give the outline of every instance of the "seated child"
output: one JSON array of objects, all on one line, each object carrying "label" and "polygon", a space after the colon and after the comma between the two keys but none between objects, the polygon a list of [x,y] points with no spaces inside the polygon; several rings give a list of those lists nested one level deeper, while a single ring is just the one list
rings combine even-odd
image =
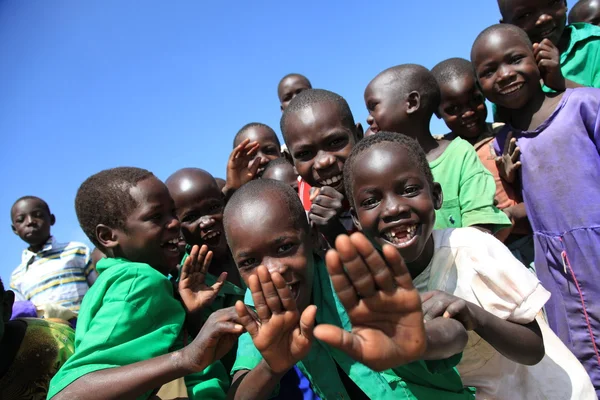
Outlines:
[{"label": "seated child", "polygon": [[442,191],[439,184],[435,183],[423,151],[415,140],[403,135],[380,132],[374,136],[360,142],[353,150],[344,167],[346,189],[358,227],[377,248],[393,245],[405,261],[416,288],[422,293],[425,320],[440,316],[459,319],[469,331],[469,341],[458,366],[464,385],[476,387],[478,398],[506,400],[524,399],[594,399],[596,394],[580,363],[549,329],[544,329],[543,338],[535,318],[550,296],[534,275],[515,259],[503,244],[493,237],[472,228],[432,230],[436,216],[434,210],[442,204]]},{"label": "seated child", "polygon": [[284,139],[292,157],[296,171],[300,175],[299,194],[310,221],[325,237],[329,244],[333,244],[337,235],[354,231],[348,204],[344,198],[343,165],[353,146],[363,136],[362,127],[354,122],[353,116],[347,103],[341,96],[329,91],[317,89],[307,89],[298,94],[284,111],[281,121],[281,129]]},{"label": "seated child", "polygon": [[553,295],[545,306],[549,325],[582,363],[591,377],[598,394],[600,394],[600,354],[598,350],[600,333],[600,284],[594,277],[598,275],[600,263],[600,211],[596,199],[600,198],[600,157],[598,153],[600,146],[600,90],[592,88],[569,89],[563,93],[546,94],[540,86],[540,72],[536,63],[531,42],[524,31],[512,25],[500,24],[484,30],[472,46],[471,57],[479,83],[486,98],[498,105],[514,125],[504,127],[495,140],[496,153],[500,154],[500,145],[511,131],[521,152],[520,180],[522,184],[522,194],[534,235],[536,272],[542,283]]},{"label": "seated child", "polygon": [[[419,297],[397,252],[384,249],[385,261],[361,234],[348,238],[345,234],[338,237],[337,251],[331,250],[327,257],[330,278],[322,261],[314,257],[307,219],[298,197],[288,185],[277,181],[261,179],[249,183],[236,192],[225,208],[224,225],[229,245],[242,277],[250,289],[245,303],[256,306],[256,317],[240,301],[236,306],[240,321],[248,332],[240,337],[230,396],[234,398],[267,398],[287,370],[297,365],[309,379],[314,390],[324,399],[413,399],[418,398],[471,399],[471,392],[463,388],[460,378],[453,367],[460,357],[459,353],[466,343],[466,331],[457,320],[439,318],[427,324],[432,327],[425,332]],[[441,361],[413,361],[422,358],[436,359]],[[363,296],[358,300],[357,290]]]},{"label": "seated child", "polygon": [[[84,298],[79,316],[75,344],[75,353],[51,381],[48,398],[63,399],[83,398],[94,399],[150,398],[163,384],[185,377],[190,399],[209,398],[224,398],[228,383],[227,374],[218,359],[228,352],[243,329],[232,321],[235,316],[232,308],[214,312],[191,343],[181,349],[182,328],[186,314],[182,305],[173,295],[173,287],[167,276],[181,259],[177,246],[181,226],[174,213],[174,204],[165,185],[150,172],[139,168],[121,167],[99,172],[89,178],[80,186],[75,199],[75,208],[80,225],[92,243],[107,256],[96,264],[100,276]],[[204,305],[202,285],[188,284],[186,293],[179,292],[190,317],[195,317]],[[191,275],[188,281],[197,282],[202,272],[195,266],[186,272]],[[192,260],[191,264],[198,264],[197,260]]]},{"label": "seated child", "polygon": [[260,177],[267,163],[272,160],[282,157],[281,150],[281,145],[279,139],[273,129],[266,125],[258,122],[253,122],[246,125],[240,129],[234,138],[233,145],[234,149],[245,140],[249,140],[252,143],[258,143],[257,149],[250,161],[252,164],[257,163],[256,176]]},{"label": "seated child", "polygon": [[472,146],[466,141],[459,138],[451,141],[434,139],[429,131],[430,121],[440,102],[440,90],[434,77],[426,68],[411,63],[390,68],[377,75],[368,85],[364,94],[365,103],[369,113],[368,122],[372,131],[377,132],[382,130],[404,134],[417,140],[425,152],[435,180],[440,183],[444,190],[445,196],[441,209],[437,210],[435,229],[472,226],[503,235],[502,229],[511,227],[511,223],[507,216],[495,207],[493,203],[496,186],[493,178],[480,162]]},{"label": "seated child", "polygon": [[436,65],[431,71],[439,85],[441,96],[441,101],[436,114],[442,118],[451,132],[444,139],[452,140],[459,137],[473,145],[481,162],[494,178],[496,186],[496,191],[494,199],[495,205],[507,215],[513,223],[512,230],[506,230],[507,238],[499,238],[506,244],[517,259],[528,267],[533,261],[533,237],[522,200],[512,184],[501,178],[493,143],[496,132],[504,125],[486,123],[487,113],[485,99],[478,86],[471,61],[460,58],[451,58]]},{"label": "seated child", "polygon": [[309,80],[304,76],[300,74],[294,73],[290,73],[281,79],[278,85],[278,96],[280,104],[280,108],[282,112],[286,109],[291,100],[298,94],[304,90],[313,88]]},{"label": "seated child", "polygon": [[58,370],[73,353],[74,349],[74,331],[66,325],[35,318],[21,318],[10,320],[14,298],[14,292],[6,291],[0,279],[0,354],[0,399],[7,400],[36,399],[45,399],[50,381]]},{"label": "seated child", "polygon": [[51,228],[56,220],[45,201],[35,196],[24,196],[16,201],[11,208],[12,231],[30,246],[22,252],[22,263],[14,270],[11,276],[10,287],[15,293],[18,300],[29,300],[38,308],[49,305],[57,310],[62,309],[76,315],[79,309],[83,298],[97,275],[90,265],[90,251],[86,245],[77,242],[59,243],[51,234]]},{"label": "seated child", "polygon": [[292,187],[297,193],[298,189],[298,176],[294,169],[294,165],[284,158],[280,158],[269,162],[265,168],[262,177],[264,179],[271,179],[280,181],[286,183]]},{"label": "seated child", "polygon": [[569,13],[568,18],[568,23],[572,25],[576,23],[587,23],[595,25],[600,27],[600,0],[579,0],[572,8]]}]

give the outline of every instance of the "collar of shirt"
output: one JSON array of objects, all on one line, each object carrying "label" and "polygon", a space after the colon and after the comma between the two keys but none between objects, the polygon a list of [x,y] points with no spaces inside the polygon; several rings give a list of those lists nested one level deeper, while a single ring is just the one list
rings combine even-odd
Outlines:
[{"label": "collar of shirt", "polygon": [[54,237],[52,236],[51,235],[42,248],[38,253],[35,253],[26,248],[27,249],[23,250],[22,257],[22,263],[25,264],[29,263],[32,260],[39,256],[41,258],[42,254],[50,250],[56,245],[56,241]]}]

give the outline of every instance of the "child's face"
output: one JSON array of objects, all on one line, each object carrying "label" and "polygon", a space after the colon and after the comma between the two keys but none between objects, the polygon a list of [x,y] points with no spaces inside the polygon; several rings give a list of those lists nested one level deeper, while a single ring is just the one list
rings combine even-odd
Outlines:
[{"label": "child's face", "polygon": [[284,79],[280,84],[278,90],[278,94],[281,105],[281,110],[284,111],[294,97],[304,90],[311,89],[311,86],[306,80],[299,76],[291,76]]},{"label": "child's face", "polygon": [[503,30],[490,33],[479,41],[472,50],[472,58],[480,85],[486,98],[499,106],[511,109],[519,109],[525,106],[540,88],[540,73],[531,48],[518,37],[515,33]]},{"label": "child's face", "polygon": [[240,144],[244,139],[249,139],[251,143],[255,141],[259,143],[259,148],[253,160],[258,158],[260,166],[258,170],[258,175],[260,176],[264,170],[264,168],[269,161],[282,157],[278,140],[274,133],[268,129],[260,126],[254,126],[249,128],[243,133],[239,139]]},{"label": "child's face", "polygon": [[351,128],[344,125],[337,104],[326,102],[312,105],[288,116],[286,123],[286,142],[298,174],[310,185],[314,187],[329,186],[344,194],[343,173],[343,166],[351,151],[356,141],[358,127]]},{"label": "child's face", "polygon": [[314,263],[311,244],[308,232],[288,217],[290,212],[281,195],[274,193],[266,193],[260,197],[245,204],[237,210],[228,221],[226,228],[231,251],[242,278],[247,286],[249,277],[256,274],[257,267],[263,265],[272,273],[277,271],[281,274],[290,287],[299,309],[302,310],[310,304],[311,296]]},{"label": "child's face", "polygon": [[262,178],[275,180],[283,182],[289,185],[296,191],[298,190],[298,177],[291,164],[280,164],[273,167],[271,167],[263,173]]},{"label": "child's face", "polygon": [[218,256],[226,254],[228,249],[222,223],[224,203],[222,194],[213,180],[207,175],[190,172],[188,175],[180,177],[172,185],[169,181],[168,189],[175,203],[176,213],[181,225],[181,230],[187,244],[201,246],[205,244]]},{"label": "child's face", "polygon": [[460,137],[468,140],[477,138],[485,129],[487,114],[487,110],[485,104],[485,99],[478,87],[474,76],[470,75],[465,75],[444,84],[440,85],[441,95],[441,101],[438,113],[444,120],[449,129]]},{"label": "child's face", "polygon": [[595,25],[600,26],[600,0],[591,0],[586,2],[577,10],[576,21],[571,21],[572,16],[569,17],[571,23],[574,22],[583,22]]},{"label": "child's face", "polygon": [[371,81],[365,90],[364,96],[365,104],[369,113],[367,120],[370,130],[374,133],[381,131],[403,133],[404,129],[408,122],[408,117],[405,111],[406,106],[406,102],[398,92],[394,89],[394,85],[390,84],[392,77],[384,74],[377,77]]},{"label": "child's face", "polygon": [[[166,275],[177,265],[180,259],[180,255],[177,245],[180,234],[180,225],[175,215],[175,206],[167,188],[160,180],[153,176],[139,182],[136,186],[130,189],[130,194],[138,204],[126,219],[124,229],[112,228],[112,233],[115,238],[111,243],[105,243],[105,247],[119,248],[117,255],[133,262],[145,263]],[[100,242],[104,241],[99,237]]]},{"label": "child's face", "polygon": [[50,214],[43,202],[37,199],[26,199],[20,201],[14,205],[11,211],[12,229],[20,238],[31,246],[39,246],[44,244],[50,236],[50,230],[55,221],[54,215]]},{"label": "child's face", "polygon": [[565,0],[504,0],[505,4],[502,22],[509,23],[518,26],[526,32],[533,43],[540,43],[545,37],[557,46],[566,26],[567,14],[567,6]]},{"label": "child's face", "polygon": [[404,147],[396,143],[385,142],[374,145],[359,155],[355,162],[353,171],[354,181],[352,197],[355,205],[354,214],[359,223],[359,227],[368,238],[380,248],[385,244],[390,244],[397,248],[408,264],[416,262],[427,265],[433,254],[433,245],[426,246],[431,240],[431,234],[435,221],[435,209],[441,208],[441,190],[438,184],[431,188],[424,175],[412,161]]}]

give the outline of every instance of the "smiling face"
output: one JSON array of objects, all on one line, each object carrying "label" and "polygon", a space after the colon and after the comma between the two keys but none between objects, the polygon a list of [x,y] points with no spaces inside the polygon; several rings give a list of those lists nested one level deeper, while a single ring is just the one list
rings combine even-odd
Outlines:
[{"label": "smiling face", "polygon": [[441,208],[441,189],[437,183],[432,188],[424,175],[402,145],[392,142],[384,142],[375,144],[358,155],[352,172],[354,179],[352,190],[355,217],[358,221],[363,232],[379,249],[385,244],[390,244],[397,248],[405,260],[411,273],[420,273],[427,266],[433,255],[433,242],[431,234],[435,221],[435,210]]},{"label": "smiling face", "polygon": [[540,91],[540,73],[531,48],[516,33],[509,30],[497,30],[489,33],[476,42],[471,52],[471,56],[480,85],[486,98],[497,105],[511,109],[521,109]]},{"label": "smiling face", "polygon": [[406,111],[406,100],[393,82],[394,78],[391,73],[382,73],[371,81],[365,90],[364,96],[365,104],[369,113],[367,120],[370,130],[375,134],[380,131],[384,131],[400,133],[404,133],[409,130],[405,128],[409,122],[409,117]]},{"label": "smiling face", "polygon": [[121,257],[133,262],[145,263],[162,273],[166,275],[180,262],[180,254],[177,246],[180,234],[180,225],[175,215],[175,206],[167,188],[157,177],[152,176],[141,181],[128,191],[137,204],[125,221],[123,229],[112,228],[111,233],[112,239],[108,241],[99,235],[98,240],[105,247],[113,250],[115,257]]},{"label": "smiling face", "polygon": [[310,83],[305,77],[299,75],[292,75],[283,79],[280,83],[278,89],[278,95],[281,105],[280,107],[283,112],[287,107],[292,99],[298,94],[304,90],[313,88]]},{"label": "smiling face", "polygon": [[258,176],[260,176],[264,170],[264,168],[269,161],[282,157],[280,145],[279,141],[275,133],[269,128],[262,126],[252,126],[248,128],[238,137],[236,145],[247,139],[249,139],[251,143],[255,141],[259,143],[259,149],[252,160],[259,159],[260,166],[258,172]]},{"label": "smiling face", "polygon": [[486,126],[487,110],[485,104],[485,99],[478,87],[474,75],[465,75],[440,85],[442,99],[438,112],[443,119],[450,130],[462,138],[469,141],[476,140],[485,130]]},{"label": "smiling face", "polygon": [[344,123],[337,105],[332,102],[321,102],[306,107],[288,116],[285,123],[286,143],[294,161],[294,165],[300,176],[310,185],[314,187],[330,186],[343,194],[344,188],[342,171],[344,163],[351,151],[357,136],[357,127],[350,127]]},{"label": "smiling face", "polygon": [[236,208],[228,219],[225,227],[231,251],[242,278],[247,286],[249,277],[256,274],[257,266],[264,265],[271,273],[279,272],[289,285],[299,309],[303,310],[310,304],[314,264],[310,239],[308,232],[308,225],[301,226],[290,215],[290,210],[281,194],[273,189],[257,198],[256,197]]},{"label": "smiling face", "polygon": [[503,17],[503,22],[518,26],[526,32],[533,43],[539,43],[546,38],[558,46],[566,25],[567,15],[567,8],[565,0],[503,0],[501,10]]},{"label": "smiling face", "polygon": [[33,198],[29,198],[19,201],[12,207],[11,211],[12,231],[33,248],[43,246],[50,236],[50,230],[55,221],[54,215],[49,213],[47,205],[39,199]]},{"label": "smiling face", "polygon": [[182,233],[187,244],[201,246],[206,244],[218,259],[228,254],[228,248],[222,224],[224,203],[222,195],[214,178],[204,171],[191,168],[179,171],[167,180],[167,186],[174,201],[177,216],[180,221]]}]

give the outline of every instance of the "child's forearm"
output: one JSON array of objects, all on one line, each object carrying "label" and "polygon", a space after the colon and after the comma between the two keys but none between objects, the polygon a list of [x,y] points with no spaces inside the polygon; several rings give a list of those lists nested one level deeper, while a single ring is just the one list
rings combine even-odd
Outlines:
[{"label": "child's forearm", "polygon": [[285,373],[274,373],[263,359],[255,368],[250,371],[239,371],[236,375],[229,391],[227,398],[231,400],[260,399],[266,399],[270,396]]},{"label": "child's forearm", "polygon": [[508,217],[515,223],[528,219],[526,209],[524,202],[522,202],[513,206],[507,207],[507,208],[503,210]]},{"label": "child's forearm", "polygon": [[534,321],[526,325],[522,325],[501,319],[474,304],[468,305],[478,322],[475,332],[504,356],[511,360],[524,365],[534,365],[540,362],[545,353],[544,344],[538,323]]},{"label": "child's forearm", "polygon": [[79,378],[51,399],[56,400],[84,399],[88,400],[135,399],[147,392],[161,387],[162,385],[195,372],[189,368],[184,360],[184,356],[181,350],[161,356],[121,367],[104,369],[87,374]]},{"label": "child's forearm", "polygon": [[463,351],[467,343],[468,339],[467,331],[459,321],[452,319],[439,317],[425,323],[425,328],[427,339],[427,349],[423,357],[424,360],[440,360],[448,358]]}]

